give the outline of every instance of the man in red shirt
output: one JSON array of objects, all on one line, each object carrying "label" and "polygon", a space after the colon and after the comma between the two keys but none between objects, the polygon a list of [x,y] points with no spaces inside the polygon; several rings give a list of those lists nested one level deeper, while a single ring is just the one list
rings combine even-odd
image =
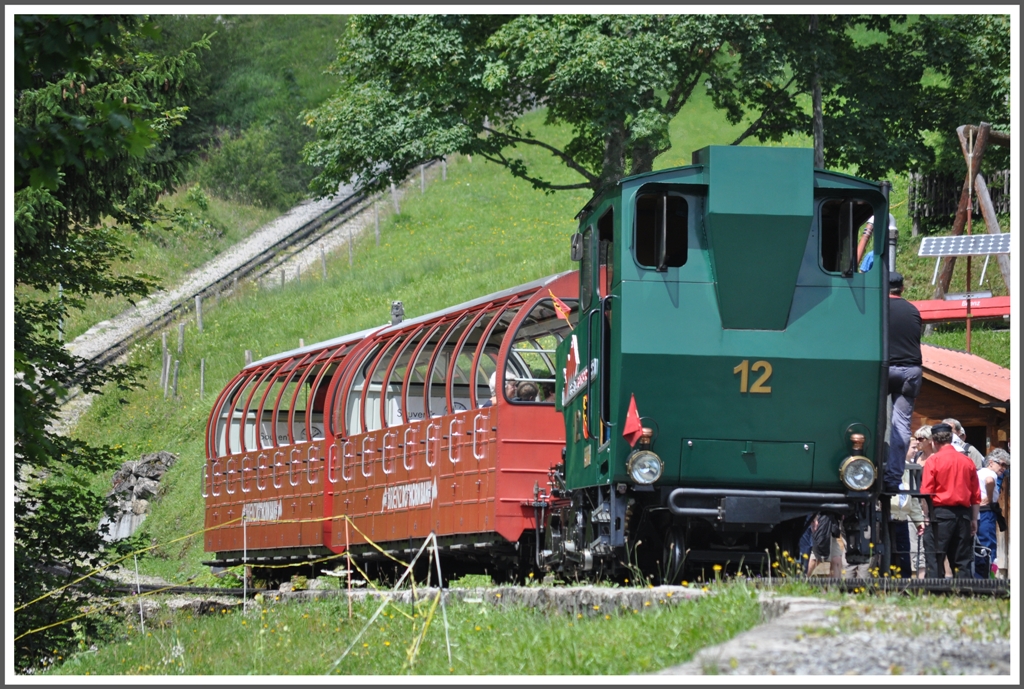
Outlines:
[{"label": "man in red shirt", "polygon": [[972,564],[974,559],[973,542],[978,526],[981,495],[977,472],[972,461],[952,446],[952,426],[942,423],[932,427],[931,442],[937,450],[925,463],[920,493],[932,496],[930,501],[923,499],[922,503],[929,526],[925,533],[926,573],[927,578],[942,578],[945,570],[944,560],[948,557],[954,577],[973,578]]}]

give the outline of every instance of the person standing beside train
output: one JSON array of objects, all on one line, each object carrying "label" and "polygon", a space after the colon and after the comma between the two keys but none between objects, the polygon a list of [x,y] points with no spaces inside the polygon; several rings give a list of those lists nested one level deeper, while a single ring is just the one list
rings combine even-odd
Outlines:
[{"label": "person standing beside train", "polygon": [[[931,442],[931,426],[923,425],[914,432],[907,455],[906,474],[910,475],[916,472],[916,477],[911,480],[911,486],[920,489],[923,467],[928,459],[934,452],[934,448]],[[913,516],[908,524],[908,536],[910,540],[910,556],[912,570],[916,578],[924,578],[926,570],[926,560],[923,539],[925,527],[921,510],[921,500],[911,496],[910,500],[915,502],[922,521],[918,523],[913,522]]]},{"label": "person standing beside train", "polygon": [[998,480],[1009,465],[1009,455],[1004,450],[996,448],[985,459],[985,465],[977,471],[981,492],[981,501],[977,536],[979,544],[987,550],[987,555],[975,554],[975,573],[978,578],[989,578],[992,572],[992,563],[996,561],[997,549],[997,522],[1001,516],[997,486]]},{"label": "person standing beside train", "polygon": [[883,490],[888,493],[897,493],[903,477],[913,409],[922,384],[921,319],[919,310],[901,296],[904,288],[904,277],[894,269],[890,274],[888,391],[892,402],[892,412],[890,425],[889,452],[883,475]]},{"label": "person standing beside train", "polygon": [[923,471],[921,493],[930,496],[930,501],[922,501],[928,523],[925,534],[925,547],[927,555],[927,578],[941,578],[944,574],[944,561],[948,557],[954,578],[973,578],[974,555],[973,542],[978,529],[981,495],[977,472],[972,461],[951,445],[952,427],[942,422],[932,427],[931,441],[937,451],[928,459]]},{"label": "person standing beside train", "polygon": [[966,441],[966,433],[961,423],[956,418],[946,418],[942,422],[950,425],[953,430],[953,436],[952,443],[955,448],[967,456],[974,462],[976,469],[981,469],[983,465],[984,456],[972,445]]}]

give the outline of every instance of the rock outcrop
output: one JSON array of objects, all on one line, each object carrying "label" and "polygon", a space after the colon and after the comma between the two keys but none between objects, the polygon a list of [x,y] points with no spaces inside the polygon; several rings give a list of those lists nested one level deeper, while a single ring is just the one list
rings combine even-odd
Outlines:
[{"label": "rock outcrop", "polygon": [[101,534],[106,527],[104,538],[108,542],[122,539],[131,536],[143,521],[148,513],[150,504],[158,495],[160,479],[178,459],[177,455],[164,451],[142,455],[139,459],[125,462],[112,478],[113,487],[107,496],[108,504],[108,515],[101,520],[100,525]]}]

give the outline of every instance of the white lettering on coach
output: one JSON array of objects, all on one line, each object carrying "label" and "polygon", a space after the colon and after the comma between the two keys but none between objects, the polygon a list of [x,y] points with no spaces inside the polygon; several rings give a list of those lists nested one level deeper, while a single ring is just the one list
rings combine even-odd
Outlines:
[{"label": "white lettering on coach", "polygon": [[432,504],[438,493],[436,478],[433,482],[429,480],[386,487],[382,498],[382,511],[415,507],[425,505]]},{"label": "white lettering on coach", "polygon": [[243,517],[248,521],[275,521],[281,518],[282,512],[282,504],[281,500],[270,500],[259,502],[247,503],[243,505]]}]

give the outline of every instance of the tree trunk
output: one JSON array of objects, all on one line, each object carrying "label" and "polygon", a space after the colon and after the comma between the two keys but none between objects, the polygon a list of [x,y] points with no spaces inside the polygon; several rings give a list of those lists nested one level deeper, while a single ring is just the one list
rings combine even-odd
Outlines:
[{"label": "tree trunk", "polygon": [[613,124],[610,130],[605,137],[605,147],[600,178],[595,192],[608,188],[617,183],[622,178],[625,168],[625,150],[626,134],[624,122],[620,121]]},{"label": "tree trunk", "polygon": [[[825,168],[823,151],[824,141],[822,101],[822,92],[818,70],[817,49],[815,46],[814,72],[812,78],[813,135],[814,157],[814,167],[820,169]],[[818,15],[811,15],[810,22],[810,34],[816,34],[818,26]],[[812,47],[814,41],[812,37]]]},{"label": "tree trunk", "polygon": [[[983,122],[977,132],[977,137],[974,142],[973,155],[968,156],[967,126],[963,125],[957,128],[957,133],[959,137],[965,161],[969,161],[969,168],[962,191],[952,229],[951,234],[957,236],[962,234],[967,221],[967,215],[973,211],[969,206],[969,187],[970,181],[977,176],[981,161],[987,145],[991,125]],[[944,259],[942,269],[933,294],[933,299],[942,299],[949,288],[955,264],[955,256],[949,256]]]}]

